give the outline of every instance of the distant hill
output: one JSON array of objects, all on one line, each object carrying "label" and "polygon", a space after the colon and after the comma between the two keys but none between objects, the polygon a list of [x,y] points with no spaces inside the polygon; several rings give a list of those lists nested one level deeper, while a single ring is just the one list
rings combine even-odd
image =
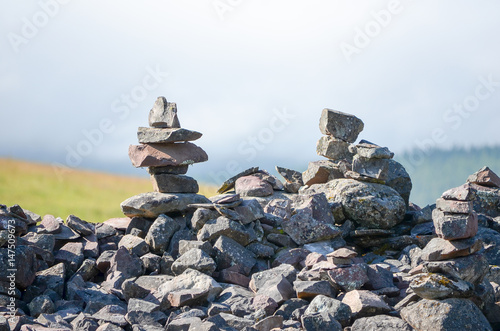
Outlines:
[{"label": "distant hill", "polygon": [[[102,222],[113,217],[123,217],[119,203],[132,196],[140,193],[152,191],[152,185],[148,178],[115,175],[104,173],[71,169],[67,170],[43,164],[0,158],[0,204],[10,205],[17,204],[42,216],[49,214],[66,219],[68,215],[73,214],[85,220],[92,222]],[[200,185],[200,193],[210,196],[215,194],[215,188],[208,186]]]},{"label": "distant hill", "polygon": [[432,204],[447,189],[458,186],[466,182],[467,177],[478,170],[483,166],[487,166],[495,172],[500,175],[500,146],[490,147],[454,148],[449,150],[439,149],[433,149],[426,151],[415,150],[396,155],[395,159],[404,165],[412,179],[413,187],[410,200],[422,207],[428,204]]}]

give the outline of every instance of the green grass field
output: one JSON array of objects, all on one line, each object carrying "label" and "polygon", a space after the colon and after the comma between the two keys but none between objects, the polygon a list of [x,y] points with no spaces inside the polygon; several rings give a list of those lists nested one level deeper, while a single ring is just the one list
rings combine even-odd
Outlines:
[{"label": "green grass field", "polygon": [[[78,170],[58,171],[49,165],[0,158],[0,204],[11,205],[17,204],[40,215],[50,214],[65,219],[68,215],[73,214],[89,222],[102,222],[113,217],[123,217],[119,203],[132,196],[140,193],[152,191],[152,185],[147,178],[128,177],[96,172]],[[216,187],[200,184],[200,193],[208,197],[216,194]]]}]

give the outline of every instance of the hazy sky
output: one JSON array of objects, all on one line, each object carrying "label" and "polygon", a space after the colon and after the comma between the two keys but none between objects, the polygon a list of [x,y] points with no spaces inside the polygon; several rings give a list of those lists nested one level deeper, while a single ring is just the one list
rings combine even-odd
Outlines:
[{"label": "hazy sky", "polygon": [[127,145],[137,143],[136,128],[147,125],[148,112],[159,95],[177,103],[179,118],[183,127],[203,132],[204,136],[196,143],[207,151],[210,161],[193,166],[189,173],[195,177],[221,181],[226,174],[254,165],[269,169],[276,165],[304,170],[309,161],[321,159],[315,152],[316,141],[321,137],[318,126],[321,110],[326,107],[354,114],[364,121],[365,128],[360,137],[401,152],[414,147],[418,148],[499,144],[498,126],[500,122],[500,45],[498,41],[500,6],[499,1],[352,1],[322,0],[308,1],[272,0],[126,1],[28,0],[22,1],[3,1],[0,5],[0,82],[1,140],[0,155],[36,160],[72,167],[82,167],[145,175],[145,170],[135,171],[128,160]]}]

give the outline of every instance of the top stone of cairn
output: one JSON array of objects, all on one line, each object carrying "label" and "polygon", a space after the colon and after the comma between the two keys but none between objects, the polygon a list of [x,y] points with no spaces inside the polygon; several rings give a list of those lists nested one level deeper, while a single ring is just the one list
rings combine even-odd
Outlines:
[{"label": "top stone of cairn", "polygon": [[325,135],[329,135],[334,137],[351,143],[355,142],[359,134],[364,128],[364,124],[361,119],[357,118],[356,116],[338,111],[325,108],[322,112],[319,125],[320,131]]},{"label": "top stone of cairn", "polygon": [[177,116],[177,108],[176,103],[167,102],[166,98],[160,95],[157,99],[153,107],[150,111],[149,116],[149,126],[157,128],[181,128],[180,123]]}]

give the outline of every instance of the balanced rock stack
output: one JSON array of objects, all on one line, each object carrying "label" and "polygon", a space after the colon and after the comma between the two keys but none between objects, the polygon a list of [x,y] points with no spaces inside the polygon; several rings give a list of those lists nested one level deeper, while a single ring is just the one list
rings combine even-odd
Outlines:
[{"label": "balanced rock stack", "polygon": [[170,103],[163,97],[158,97],[149,114],[149,127],[138,127],[138,138],[140,145],[130,145],[129,150],[129,156],[134,167],[148,167],[153,185],[154,192],[145,193],[129,198],[121,204],[122,210],[126,216],[156,217],[163,213],[184,211],[190,203],[203,203],[209,201],[204,197],[196,194],[199,189],[197,181],[193,178],[185,175],[189,165],[209,160],[206,152],[198,146],[190,142],[198,139],[203,135],[198,132],[181,128],[177,113],[177,107],[175,103]]}]

